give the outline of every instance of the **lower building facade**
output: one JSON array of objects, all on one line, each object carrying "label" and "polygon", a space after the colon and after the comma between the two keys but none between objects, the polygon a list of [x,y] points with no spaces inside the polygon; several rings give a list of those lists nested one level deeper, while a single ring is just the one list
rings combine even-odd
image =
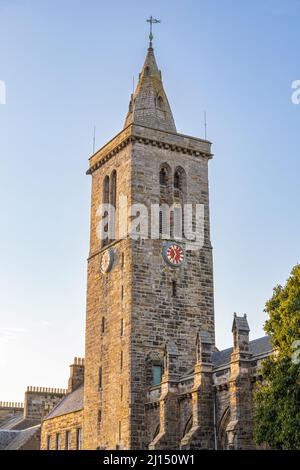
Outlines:
[{"label": "lower building facade", "polygon": [[[146,438],[139,449],[161,450],[192,449],[244,450],[257,448],[253,439],[253,392],[257,382],[261,380],[261,362],[273,353],[269,336],[249,341],[249,326],[246,316],[233,316],[233,347],[222,351],[215,350],[209,333],[200,331],[195,341],[195,366],[178,380],[172,374],[177,351],[167,346],[160,354],[150,354],[146,360],[145,367],[151,367],[153,384],[144,390],[143,415]],[[42,423],[41,442],[41,450],[77,450],[86,449],[83,431],[84,413],[84,384],[77,380],[76,385],[52,410]],[[125,446],[119,438],[116,423],[112,423],[110,436],[105,434],[100,437],[104,445],[93,450],[114,450],[119,449],[130,450],[130,446]],[[101,416],[95,416],[98,423],[97,431],[101,433]]]}]

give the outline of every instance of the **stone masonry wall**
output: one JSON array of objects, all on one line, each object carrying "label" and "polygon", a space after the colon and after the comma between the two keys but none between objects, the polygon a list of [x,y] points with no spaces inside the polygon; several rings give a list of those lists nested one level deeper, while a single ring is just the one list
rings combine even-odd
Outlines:
[{"label": "stone masonry wall", "polygon": [[[93,156],[90,163],[92,168],[91,234],[88,270],[86,336],[84,416],[84,449],[104,448],[113,449],[117,447],[128,449],[147,448],[150,442],[146,427],[145,410],[148,387],[147,357],[154,351],[161,355],[167,341],[174,340],[179,352],[176,372],[181,375],[194,365],[196,355],[195,344],[197,333],[200,328],[211,332],[214,338],[212,255],[209,231],[208,171],[207,164],[210,148],[210,143],[177,134],[161,132],[133,125],[117,136],[118,152],[114,153],[114,140]],[[112,271],[104,276],[99,271],[102,253],[109,247],[102,248],[97,235],[97,209],[102,201],[104,177],[117,170],[117,201],[120,192],[128,196],[128,203],[160,203],[159,173],[160,165],[165,162],[169,164],[173,173],[177,165],[183,167],[186,173],[188,192],[187,197],[189,203],[203,203],[205,207],[205,247],[199,252],[187,252],[187,263],[178,270],[169,269],[161,258],[162,240],[124,240],[113,242],[110,246],[114,251],[115,259]],[[122,147],[122,136],[127,139],[130,133],[146,135],[146,141],[132,136],[132,142]],[[171,296],[172,279],[177,281],[178,295],[176,299]],[[104,164],[97,165],[104,156],[106,147],[112,151]],[[164,145],[147,144],[149,137],[155,140],[160,139]],[[191,150],[172,149],[171,145],[187,147]],[[102,367],[102,388],[99,387],[99,371]],[[105,332],[101,334],[101,321],[105,318]],[[122,319],[124,333],[120,334]],[[206,151],[206,158],[200,155]]]},{"label": "stone masonry wall", "polygon": [[70,435],[71,443],[70,450],[76,450],[76,437],[77,429],[82,429],[83,419],[83,411],[76,411],[78,412],[71,413],[61,416],[46,420],[42,423],[41,442],[41,450],[47,450],[48,435],[51,437],[51,441],[50,450],[56,450],[56,436],[58,432],[61,437],[61,450],[64,450],[66,447],[66,432],[70,431]]},{"label": "stone masonry wall", "polygon": [[[208,178],[207,158],[197,157],[148,143],[136,141],[133,146],[132,167],[132,190],[134,202],[145,204],[149,207],[151,203],[160,203],[159,173],[161,165],[165,163],[171,168],[171,174],[174,174],[176,167],[180,166],[186,171],[187,187],[186,200],[190,203],[202,203],[205,207],[205,244],[201,251],[187,251],[185,264],[177,270],[167,266],[162,257],[163,240],[141,240],[133,243],[133,257],[132,328],[134,333],[132,337],[132,388],[134,392],[131,415],[131,427],[132,433],[131,448],[147,448],[149,444],[145,422],[145,399],[147,391],[146,362],[147,356],[154,351],[162,352],[167,341],[173,341],[178,349],[177,376],[182,375],[194,366],[196,359],[196,350],[195,345],[197,333],[200,329],[209,331],[214,339],[214,312],[212,252],[210,244]],[[177,282],[177,296],[172,298],[172,280]],[[156,138],[156,131],[152,130],[152,138]],[[174,140],[178,144],[180,140],[177,134]],[[172,135],[167,135],[168,139],[172,141]],[[186,143],[182,137],[182,145]]]},{"label": "stone masonry wall", "polygon": [[[130,386],[130,337],[131,288],[131,240],[124,240],[113,242],[110,246],[114,251],[114,264],[111,272],[106,274],[100,272],[101,256],[108,247],[101,249],[100,241],[97,235],[97,226],[100,220],[97,214],[97,210],[102,200],[104,178],[111,175],[115,169],[117,173],[117,202],[121,193],[128,196],[128,202],[131,203],[131,145],[130,144],[92,174],[91,228],[90,253],[88,264],[85,370],[84,407],[84,428],[83,432],[84,448],[89,449],[103,448],[114,449],[118,446],[127,448],[129,444],[129,424],[131,393]],[[99,386],[99,371],[102,367],[102,387]],[[105,329],[102,333],[102,319],[104,319]],[[121,368],[121,353],[123,366]]]},{"label": "stone masonry wall", "polygon": [[39,387],[28,387],[25,393],[24,412],[24,418],[41,422],[42,418],[48,414],[51,410],[66,394],[68,390],[62,389],[58,389]]}]

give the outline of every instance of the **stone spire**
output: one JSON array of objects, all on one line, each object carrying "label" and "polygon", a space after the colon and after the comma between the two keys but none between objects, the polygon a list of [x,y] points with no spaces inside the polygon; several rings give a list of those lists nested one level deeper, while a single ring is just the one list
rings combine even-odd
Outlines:
[{"label": "stone spire", "polygon": [[142,71],[139,76],[139,81],[135,91],[131,98],[128,112],[125,123],[124,128],[133,123],[161,130],[176,132],[176,129],[171,109],[163,87],[161,73],[157,65],[153,49],[151,43],[150,44]]}]

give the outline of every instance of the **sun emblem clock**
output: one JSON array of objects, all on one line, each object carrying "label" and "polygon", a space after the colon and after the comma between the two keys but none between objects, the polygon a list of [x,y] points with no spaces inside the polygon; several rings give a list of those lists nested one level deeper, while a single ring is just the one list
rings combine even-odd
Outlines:
[{"label": "sun emblem clock", "polygon": [[185,259],[185,253],[183,247],[178,244],[174,242],[170,242],[165,245],[163,249],[163,257],[166,263],[170,266],[174,268],[175,267],[180,267],[183,263]]},{"label": "sun emblem clock", "polygon": [[112,249],[108,249],[103,253],[100,264],[100,271],[104,274],[110,272],[113,266],[114,258],[114,253]]}]

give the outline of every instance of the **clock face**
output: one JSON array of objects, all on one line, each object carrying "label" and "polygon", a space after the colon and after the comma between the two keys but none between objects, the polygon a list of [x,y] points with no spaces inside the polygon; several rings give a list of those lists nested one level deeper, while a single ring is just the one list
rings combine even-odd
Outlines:
[{"label": "clock face", "polygon": [[109,249],[103,253],[100,264],[100,269],[103,274],[108,273],[112,268],[114,259],[114,255],[113,250]]},{"label": "clock face", "polygon": [[163,250],[163,255],[164,259],[169,265],[173,267],[177,267],[181,266],[184,261],[185,255],[184,250],[181,246],[176,243],[173,242],[171,243],[166,244]]}]

